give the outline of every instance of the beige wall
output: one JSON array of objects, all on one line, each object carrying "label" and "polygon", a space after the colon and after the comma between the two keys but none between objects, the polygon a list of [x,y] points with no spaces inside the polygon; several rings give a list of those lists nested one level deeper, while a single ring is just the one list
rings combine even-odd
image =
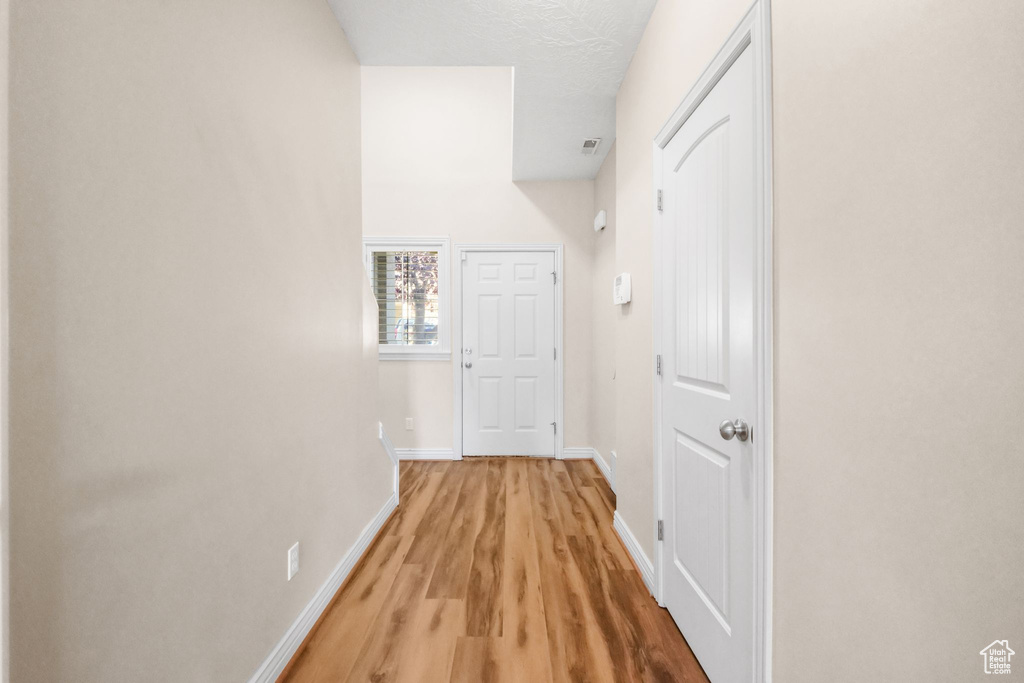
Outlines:
[{"label": "beige wall", "polygon": [[[374,441],[374,350],[360,331],[366,285],[359,266],[359,69],[325,4],[223,1],[215,14],[195,4],[80,2],[16,3],[13,13],[11,451],[13,681],[242,680],[258,665],[389,493],[391,469]],[[1022,5],[1014,0],[971,3],[773,1],[776,224],[775,680],[966,680],[982,676],[977,650],[995,638],[1023,639],[1020,509],[1024,456],[1012,433],[1024,410],[1022,297],[1024,93],[1024,44],[1010,27],[1024,25]],[[377,235],[449,235],[457,241],[555,241],[566,243],[566,444],[618,449],[618,510],[653,557],[651,426],[651,140],[748,6],[746,0],[660,0],[618,96],[617,147],[595,182],[511,183],[511,70],[371,67],[362,69],[365,233]],[[386,426],[398,447],[451,446],[451,364],[382,363]],[[634,304],[606,308],[611,273],[633,273]],[[300,539],[303,571],[289,584],[283,579],[285,550]],[[609,210],[609,229],[595,236],[590,221],[596,208]],[[592,345],[586,337],[609,322],[615,335]]]},{"label": "beige wall", "polygon": [[1024,450],[1017,434],[1024,411],[1024,162],[1024,40],[1024,4],[1016,0],[918,2],[774,0],[776,304],[775,680],[795,683],[827,680],[954,681],[985,680],[979,650],[998,637],[1024,652]]},{"label": "beige wall", "polygon": [[[323,1],[222,0],[218,3],[94,0],[15,2],[12,15],[11,218],[11,491],[12,679],[24,683],[67,681],[241,681],[258,666],[391,493],[391,466],[375,439],[373,347],[363,344],[364,277],[360,264],[359,66]],[[286,551],[294,541],[301,541],[301,573],[286,582]]]},{"label": "beige wall", "polygon": [[617,101],[616,184],[617,204],[616,271],[632,274],[632,303],[619,307],[615,331],[616,353],[617,508],[650,558],[654,558],[653,471],[653,378],[654,374],[652,301],[653,271],[652,221],[653,139],[745,12],[749,0],[659,0],[619,92]]},{"label": "beige wall", "polygon": [[[363,201],[365,234],[377,236],[450,236],[453,244],[463,242],[564,243],[565,341],[565,446],[589,446],[591,275],[594,194],[592,181],[511,182],[512,69],[503,67],[362,67],[363,139]],[[385,361],[380,369],[382,418],[390,438],[398,448],[450,448],[452,444],[452,363],[427,361]],[[404,417],[414,417],[414,431],[405,431]]]},{"label": "beige wall", "polygon": [[[1024,536],[1019,521],[1024,480],[1024,452],[1012,435],[1024,411],[1024,321],[1014,313],[1024,306],[1024,222],[1024,134],[1019,115],[1024,103],[1024,44],[1013,27],[1024,26],[1024,6],[1013,0],[968,4],[774,0],[773,11],[776,301],[774,679],[785,683],[830,680],[934,681],[983,679],[979,650],[996,638],[1024,639]],[[650,309],[651,139],[745,11],[748,3],[660,0],[619,94],[617,145],[617,268],[633,272],[634,303],[621,312],[616,339],[619,510],[651,555],[651,313]]]},{"label": "beige wall", "polygon": [[590,414],[590,445],[598,450],[607,463],[611,464],[611,451],[616,448],[616,388],[615,377],[616,349],[614,332],[621,307],[612,304],[613,280],[616,274],[616,148],[613,143],[594,182],[594,214],[601,210],[607,211],[607,226],[596,234],[592,270],[591,298],[592,314],[591,324],[594,332],[592,339]]}]

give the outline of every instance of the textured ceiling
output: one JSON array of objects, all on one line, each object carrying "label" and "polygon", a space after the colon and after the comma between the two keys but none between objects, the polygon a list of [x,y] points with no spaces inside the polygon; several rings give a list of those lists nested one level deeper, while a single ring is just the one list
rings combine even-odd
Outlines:
[{"label": "textured ceiling", "polygon": [[[402,66],[515,66],[513,153],[513,177],[517,180],[594,178],[614,137],[616,94],[656,0],[328,0],[362,64]],[[584,138],[597,137],[604,139],[596,155],[588,158],[579,152]]]}]

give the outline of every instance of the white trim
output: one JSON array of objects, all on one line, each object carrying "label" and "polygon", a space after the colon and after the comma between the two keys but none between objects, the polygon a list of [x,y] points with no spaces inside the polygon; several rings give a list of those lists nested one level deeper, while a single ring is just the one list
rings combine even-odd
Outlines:
[{"label": "white trim", "polygon": [[418,448],[398,448],[394,450],[400,460],[451,460],[456,459],[453,454],[453,449],[447,448],[424,449]]},{"label": "white trim", "polygon": [[606,480],[613,492],[615,491],[614,465],[610,465],[596,449],[592,447],[565,447],[563,450],[563,460],[576,459],[590,459],[594,462]]},{"label": "white trim", "polygon": [[754,45],[758,48],[754,54],[759,71],[756,83],[761,89],[757,96],[758,133],[763,152],[757,178],[762,188],[758,209],[762,223],[761,239],[756,247],[760,284],[757,327],[760,340],[758,415],[762,437],[759,441],[763,449],[758,458],[755,506],[758,522],[755,531],[756,552],[760,560],[755,568],[755,609],[760,609],[755,616],[755,680],[765,683],[772,682],[773,623],[774,437],[774,323],[774,220],[772,91],[771,0],[760,0],[760,18],[755,23]]},{"label": "white trim", "polygon": [[369,523],[323,584],[250,679],[248,683],[271,683],[276,681],[321,615],[338,591],[344,581],[397,506],[397,501],[393,493],[385,504]]},{"label": "white trim", "polygon": [[554,442],[554,459],[563,459],[564,441],[564,386],[563,291],[563,245],[559,243],[530,243],[526,244],[496,243],[492,244],[455,244],[453,252],[453,261],[457,266],[453,268],[453,285],[451,289],[452,311],[452,337],[453,395],[453,460],[463,459],[463,423],[462,400],[463,396],[462,347],[462,255],[470,252],[552,252],[554,256],[556,277],[554,298],[555,349],[555,420],[557,424]]},{"label": "white trim", "polygon": [[618,511],[615,511],[613,519],[613,526],[636,565],[646,586],[653,596],[654,593],[655,577],[654,565],[651,560],[644,552],[638,541]]},{"label": "white trim", "polygon": [[614,493],[617,493],[617,454],[615,450],[610,450],[608,462],[611,475],[611,479],[610,484]]},{"label": "white trim", "polygon": [[396,345],[378,344],[380,361],[448,361],[451,357],[451,344],[450,241],[448,237],[390,237],[364,236],[362,241],[364,266],[368,277],[372,278],[372,263],[371,254],[376,251],[389,250],[438,250],[438,326],[439,342],[437,346],[423,346],[418,348],[406,345]]},{"label": "white trim", "polygon": [[[772,197],[770,0],[756,0],[654,139],[654,181],[652,189],[652,207],[656,206],[657,192],[662,185],[662,150],[745,48],[750,47],[755,64],[755,136],[757,175],[755,186],[757,219],[755,257],[757,267],[755,303],[757,310],[755,370],[756,408],[753,424],[759,437],[753,440],[754,459],[755,567],[754,681],[770,683],[772,654],[772,531],[773,527],[772,338],[772,219]],[[661,434],[662,401],[659,383],[654,382],[654,523],[651,537],[656,538],[657,521],[664,518],[662,488],[663,470]],[[653,208],[654,222],[654,356],[659,355],[662,329],[660,320],[662,275],[658,252],[662,230],[661,214]],[[656,541],[654,564],[656,574],[653,592],[660,605],[664,605],[664,543]]]},{"label": "white trim", "polygon": [[378,422],[378,427],[379,439],[393,466],[393,490],[396,504],[400,504],[400,494],[399,488],[400,480],[400,473],[399,456],[390,439],[386,434],[382,422]]},{"label": "white trim", "polygon": [[438,361],[442,361],[447,362],[451,360],[451,356],[450,351],[408,351],[404,346],[395,346],[393,351],[383,351],[386,347],[380,344],[380,352],[377,359],[384,362],[399,361],[425,361],[429,362]]},{"label": "white trim", "polygon": [[615,476],[615,472],[612,464],[614,460],[610,463],[604,459],[604,458],[597,449],[592,449],[593,453],[593,460],[605,478],[613,492],[616,492]]}]

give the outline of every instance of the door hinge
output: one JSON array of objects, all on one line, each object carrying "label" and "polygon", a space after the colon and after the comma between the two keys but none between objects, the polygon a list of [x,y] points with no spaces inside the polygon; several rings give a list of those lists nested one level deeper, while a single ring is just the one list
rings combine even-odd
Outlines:
[{"label": "door hinge", "polygon": [[557,272],[552,272],[553,280],[553,284],[557,284]]},{"label": "door hinge", "polygon": [[657,527],[657,540],[662,541],[664,540],[664,525],[663,520],[658,520]]},{"label": "door hinge", "polygon": [[557,348],[553,349],[553,359],[556,360],[557,360]]},{"label": "door hinge", "polygon": [[657,192],[657,209],[659,212],[663,211],[663,192],[660,188]]},{"label": "door hinge", "polygon": [[659,353],[656,357],[656,373],[659,377],[662,375],[662,358]]},{"label": "door hinge", "polygon": [[556,435],[557,433],[557,423],[555,422],[551,422],[553,423],[550,423],[553,428],[553,431]]}]

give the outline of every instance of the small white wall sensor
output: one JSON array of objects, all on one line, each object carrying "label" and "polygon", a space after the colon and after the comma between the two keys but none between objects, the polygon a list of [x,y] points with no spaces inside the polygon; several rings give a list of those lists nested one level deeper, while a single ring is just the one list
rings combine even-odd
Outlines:
[{"label": "small white wall sensor", "polygon": [[605,210],[600,210],[594,220],[594,230],[599,231],[605,228],[607,224],[607,215]]},{"label": "small white wall sensor", "polygon": [[287,578],[290,582],[299,569],[299,544],[297,541],[288,551],[288,567]]},{"label": "small white wall sensor", "polygon": [[619,305],[631,302],[631,277],[629,273],[623,273],[615,277],[613,289],[613,304]]}]

